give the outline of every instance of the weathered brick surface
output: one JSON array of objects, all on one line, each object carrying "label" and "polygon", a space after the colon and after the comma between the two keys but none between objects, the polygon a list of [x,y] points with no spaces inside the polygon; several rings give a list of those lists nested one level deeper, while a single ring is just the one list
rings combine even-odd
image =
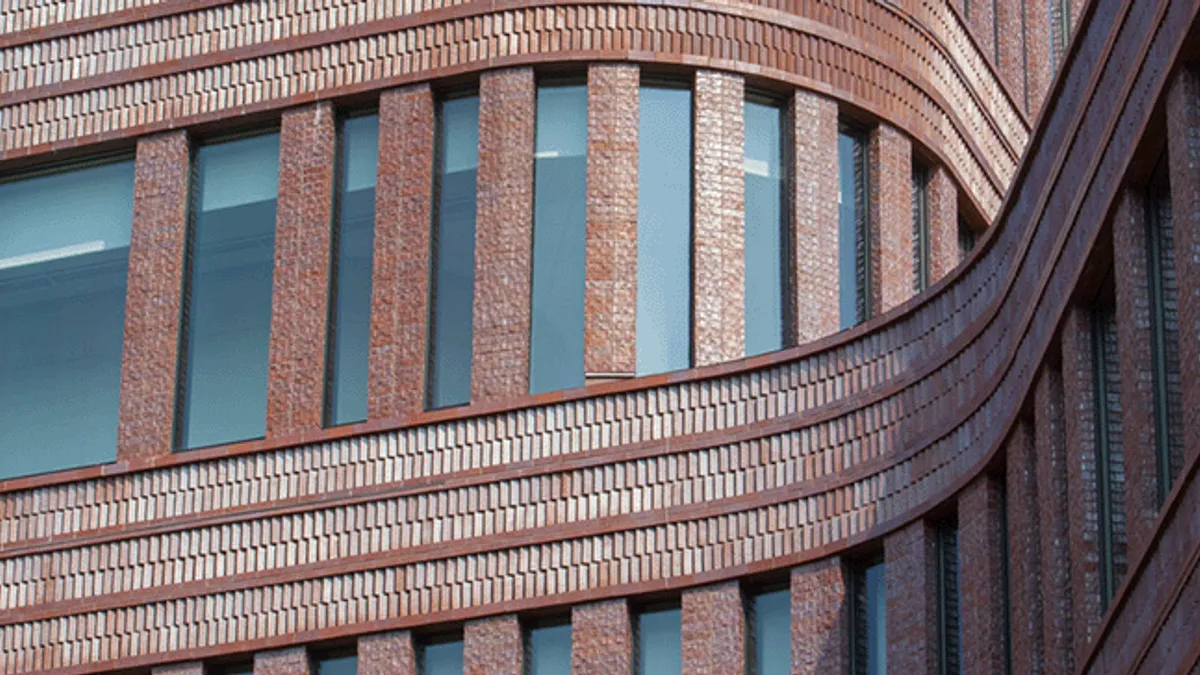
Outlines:
[{"label": "weathered brick surface", "polygon": [[417,658],[412,634],[406,630],[360,637],[357,642],[357,675],[418,675]]},{"label": "weathered brick surface", "polygon": [[996,37],[995,33],[998,8],[995,6],[999,0],[974,0],[969,3],[970,9],[967,18],[967,22],[977,45],[990,61],[995,62],[996,53]]},{"label": "weathered brick surface", "polygon": [[1025,68],[1025,29],[1023,25],[1023,10],[1024,0],[996,0],[995,19],[998,38],[996,49],[997,74],[1015,102],[1023,108],[1024,104]]},{"label": "weathered brick surface", "polygon": [[789,198],[792,218],[791,245],[794,257],[790,285],[793,290],[792,337],[795,343],[802,344],[836,332],[839,328],[837,235],[838,215],[837,149],[838,137],[838,109],[835,101],[814,93],[798,90],[792,94],[787,114],[793,149],[790,157]]},{"label": "weathered brick surface", "polygon": [[871,132],[869,140],[869,176],[868,183],[870,192],[869,219],[871,271],[871,315],[882,313],[904,302],[913,295],[912,233],[911,144],[908,138],[895,128],[881,123]]},{"label": "weathered brick surface", "polygon": [[254,659],[254,675],[309,675],[312,671],[309,655],[303,646],[255,653]]},{"label": "weathered brick surface", "polygon": [[190,163],[189,139],[185,131],[177,131],[143,138],[138,142],[135,169],[133,212],[128,272],[117,451],[119,460],[143,460],[170,454],[172,449],[180,317],[184,268]]},{"label": "weathered brick surface", "polygon": [[336,128],[335,114],[332,104],[320,103],[284,112],[281,126],[273,292],[272,296],[266,434],[270,437],[320,429],[323,423],[326,348],[328,333],[328,290],[330,286]]},{"label": "weathered brick surface", "polygon": [[1006,444],[1006,503],[1008,518],[1008,550],[1010,589],[1009,593],[1012,652],[1012,672],[1039,675],[1044,672],[1044,650],[1043,607],[1041,587],[1041,549],[1042,537],[1037,478],[1037,459],[1034,426],[1029,420],[1020,419]]},{"label": "weathered brick surface", "polygon": [[529,392],[533,199],[533,159],[536,95],[533,70],[527,67],[483,73],[479,82],[479,151],[477,180],[475,286],[473,314],[471,395],[474,402],[502,399]]},{"label": "weathered brick surface", "polygon": [[849,599],[847,595],[847,577],[845,565],[840,557],[831,557],[792,568],[790,581],[791,609],[791,675],[816,675],[824,673],[845,673],[849,664]]},{"label": "weathered brick surface", "polygon": [[746,615],[739,582],[730,582],[684,591],[681,604],[682,672],[699,675],[714,675],[743,672],[746,661]]},{"label": "weathered brick surface", "polygon": [[574,606],[572,610],[572,675],[633,675],[633,637],[630,613],[625,599],[619,599]]},{"label": "weathered brick surface", "polygon": [[626,64],[594,64],[588,68],[588,133],[585,310],[585,371],[589,376],[630,375],[636,372],[637,226],[638,168],[639,68]]},{"label": "weathered brick surface", "polygon": [[1069,501],[1068,488],[1069,460],[1065,441],[1062,373],[1054,366],[1045,366],[1038,377],[1035,396],[1037,490],[1042,541],[1041,554],[1044,647],[1045,653],[1045,672],[1051,675],[1065,675],[1073,671],[1073,613],[1071,579]]},{"label": "weathered brick surface", "polygon": [[1024,20],[1026,28],[1025,41],[1026,87],[1026,110],[1031,118],[1037,117],[1047,96],[1053,74],[1051,70],[1051,50],[1049,12],[1048,4],[1042,0],[1024,0]]},{"label": "weathered brick surface", "polygon": [[887,663],[889,672],[907,673],[914,675],[938,675],[938,650],[936,601],[937,595],[936,550],[933,526],[923,520],[919,520],[889,534],[884,540],[885,558]]},{"label": "weathered brick surface", "polygon": [[469,622],[464,626],[463,639],[464,675],[523,675],[525,671],[524,666],[524,651],[521,625],[517,617],[512,614]]},{"label": "weathered brick surface", "polygon": [[693,129],[693,279],[692,340],[695,366],[703,366],[739,358],[745,355],[745,207],[743,159],[744,155],[744,89],[742,76],[702,70],[695,74]]},{"label": "weathered brick surface", "polygon": [[426,352],[431,231],[431,188],[433,180],[434,110],[432,93],[428,83],[384,92],[380,97],[379,158],[377,173],[374,257],[368,391],[368,419],[390,418],[415,413],[423,408]]},{"label": "weathered brick surface", "polygon": [[960,493],[958,500],[958,534],[960,586],[961,656],[962,674],[967,675],[998,675],[1005,672],[1005,623],[1007,607],[1003,565],[1009,554],[1003,535],[1004,486],[1002,480],[985,473],[977,478]]},{"label": "weathered brick surface", "polygon": [[151,675],[206,675],[206,671],[205,664],[201,662],[188,662],[156,667],[151,670]]},{"label": "weathered brick surface", "polygon": [[944,167],[939,166],[929,170],[929,181],[927,185],[927,202],[929,221],[930,251],[930,282],[935,283],[956,267],[959,262],[958,235],[958,191],[953,179]]}]

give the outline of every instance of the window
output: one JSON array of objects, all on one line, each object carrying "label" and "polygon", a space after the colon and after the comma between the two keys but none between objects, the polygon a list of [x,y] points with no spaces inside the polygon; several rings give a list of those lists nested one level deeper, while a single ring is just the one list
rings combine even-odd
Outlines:
[{"label": "window", "polygon": [[526,675],[566,675],[571,672],[572,654],[572,631],[570,622],[567,618],[561,621],[539,622],[528,629],[526,635],[526,652],[528,660],[526,667]]},{"label": "window", "polygon": [[921,292],[927,289],[931,283],[930,258],[930,232],[928,206],[928,193],[929,171],[922,166],[914,164],[912,168],[912,190],[914,291]]},{"label": "window", "polygon": [[312,675],[357,675],[357,658],[354,650],[339,650],[341,651],[319,655],[312,660],[314,666]]},{"label": "window", "polygon": [[744,185],[745,195],[745,343],[747,356],[780,350],[784,345],[787,252],[785,234],[787,224],[785,205],[784,110],[776,105],[749,99],[744,104],[745,132]]},{"label": "window", "polygon": [[1101,604],[1102,612],[1113,596],[1124,566],[1124,460],[1120,437],[1120,383],[1116,324],[1113,294],[1113,279],[1110,272],[1091,310],[1091,344],[1093,352],[1093,391],[1098,531],[1098,548]]},{"label": "window", "polygon": [[543,86],[538,89],[535,150],[534,212],[530,387],[532,394],[581,386],[584,382],[584,311],[586,255],[587,113],[587,86]]},{"label": "window", "polygon": [[134,163],[124,160],[0,183],[0,319],[0,479],[113,461],[116,457],[120,379],[133,192]]},{"label": "window", "polygon": [[461,675],[463,671],[463,644],[461,636],[444,636],[429,640],[420,644],[418,652],[419,668],[420,675]]},{"label": "window", "polygon": [[428,403],[432,409],[466,404],[470,401],[472,352],[475,255],[476,178],[478,158],[478,135],[479,101],[476,95],[444,99],[438,103],[438,142],[433,240],[433,270],[428,387]]},{"label": "window", "polygon": [[853,567],[850,574],[851,618],[850,622],[851,670],[852,675],[885,675],[887,671],[886,658],[886,605],[885,566],[882,561],[873,561]]},{"label": "window", "polygon": [[682,648],[681,623],[681,609],[677,605],[648,608],[636,616],[636,675],[664,675],[681,674],[682,670],[681,652]]},{"label": "window", "polygon": [[210,665],[206,664],[204,671],[207,675],[253,675],[254,669],[252,660],[247,662],[243,662],[220,665]]},{"label": "window", "polygon": [[262,437],[265,432],[279,146],[279,134],[269,134],[201,147],[196,153],[186,286],[177,445],[187,449]]},{"label": "window", "polygon": [[791,645],[790,588],[786,587],[759,593],[751,597],[748,604],[751,616],[748,625],[751,631],[752,644],[747,653],[753,661],[749,672],[755,675],[791,675]]},{"label": "window", "polygon": [[843,124],[838,137],[839,218],[838,231],[839,305],[840,329],[846,329],[870,318],[870,270],[867,207],[869,196],[867,181],[867,148],[865,134]]},{"label": "window", "polygon": [[691,363],[691,200],[692,190],[691,115],[692,95],[689,89],[664,86],[642,86],[640,92],[638,193],[637,312],[636,318],[637,374],[644,375],[689,368]]},{"label": "window", "polygon": [[1009,530],[1008,519],[1008,505],[1007,486],[1005,480],[997,480],[1000,500],[999,507],[1000,543],[999,541],[1001,580],[1002,585],[1000,601],[1003,605],[1003,636],[1004,674],[1012,675],[1012,617],[1010,601],[1011,595]]},{"label": "window", "polygon": [[962,642],[960,613],[959,609],[961,593],[959,569],[960,565],[957,538],[957,524],[954,519],[939,522],[935,529],[936,542],[937,588],[937,609],[939,652],[939,675],[958,675],[961,671],[961,646]]},{"label": "window", "polygon": [[958,224],[958,240],[959,256],[960,262],[969,257],[976,244],[976,233],[960,216]]},{"label": "window", "polygon": [[339,137],[339,162],[337,180],[337,211],[335,217],[333,283],[329,345],[326,415],[329,426],[366,420],[372,286],[376,171],[378,154],[378,115],[347,118],[342,122]]}]

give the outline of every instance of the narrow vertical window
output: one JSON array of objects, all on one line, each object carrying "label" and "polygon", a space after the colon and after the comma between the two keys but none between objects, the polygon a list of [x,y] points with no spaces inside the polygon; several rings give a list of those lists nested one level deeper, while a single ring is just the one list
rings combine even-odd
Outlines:
[{"label": "narrow vertical window", "polygon": [[1003,638],[1004,674],[1012,675],[1012,613],[1010,600],[1011,596],[1010,558],[1007,485],[1005,481],[999,480],[998,485],[1000,493],[999,515],[1000,527],[1000,540],[999,544],[1000,556],[1001,580],[1002,585],[1000,599],[1003,604]]},{"label": "narrow vertical window", "polygon": [[849,588],[851,599],[850,641],[851,673],[855,675],[885,675],[887,671],[886,658],[886,609],[885,564],[881,561],[857,566],[851,570]]},{"label": "narrow vertical window", "polygon": [[930,234],[928,204],[928,189],[929,171],[915,162],[912,168],[912,195],[914,290],[919,293],[927,289],[931,282],[930,275]]},{"label": "narrow vertical window", "polygon": [[188,449],[263,437],[265,430],[279,148],[279,134],[270,134],[201,147],[196,151],[186,289],[179,416],[176,427],[178,447]]},{"label": "narrow vertical window", "polygon": [[1101,604],[1102,611],[1113,597],[1124,568],[1125,541],[1124,486],[1124,457],[1120,434],[1120,385],[1116,323],[1112,289],[1114,280],[1110,274],[1097,301],[1093,304],[1091,312],[1091,343],[1093,354],[1092,378],[1094,386],[1093,398],[1098,530],[1098,545]]},{"label": "narrow vertical window", "polygon": [[0,331],[0,479],[113,461],[116,457],[119,395],[133,194],[134,162],[121,161],[0,183]]},{"label": "narrow vertical window", "polygon": [[479,104],[477,95],[441,100],[438,105],[438,135],[433,242],[433,271],[428,388],[429,406],[434,409],[466,404],[470,401],[475,259],[476,178],[478,158],[478,134]]},{"label": "narrow vertical window", "polygon": [[1069,42],[1071,21],[1070,10],[1070,0],[1049,0],[1049,12],[1051,28],[1051,69],[1052,73],[1057,67],[1058,61],[1063,55]]},{"label": "narrow vertical window", "polygon": [[565,675],[571,673],[572,632],[569,618],[562,621],[540,622],[527,630],[526,637],[526,652],[528,660],[525,675]]},{"label": "narrow vertical window", "polygon": [[637,296],[636,330],[638,375],[644,375],[689,368],[691,364],[691,262],[692,93],[689,89],[663,86],[644,86],[640,88],[639,125]]},{"label": "narrow vertical window", "polygon": [[587,86],[543,86],[538,89],[536,122],[530,388],[534,394],[584,385],[584,305],[586,258]]},{"label": "narrow vertical window", "polygon": [[461,675],[463,671],[463,644],[461,636],[441,636],[422,642],[418,648],[419,674],[424,675]]},{"label": "narrow vertical window", "polygon": [[326,415],[328,425],[338,425],[365,420],[367,416],[368,358],[369,352],[373,257],[376,171],[378,152],[378,116],[372,115],[345,119],[341,125],[334,241],[333,295],[330,324]]},{"label": "narrow vertical window", "polygon": [[838,147],[839,203],[838,248],[840,329],[849,328],[869,318],[870,312],[870,271],[867,202],[869,195],[867,180],[867,151],[865,135],[844,125],[839,132]]},{"label": "narrow vertical window", "polygon": [[791,675],[791,646],[790,589],[785,587],[756,594],[750,598],[748,605],[750,616],[749,626],[751,630],[752,647],[746,651],[753,660],[749,672],[755,675]]},{"label": "narrow vertical window", "polygon": [[976,233],[960,216],[958,224],[958,245],[960,262],[968,257],[973,250],[976,244]]},{"label": "narrow vertical window", "polygon": [[936,527],[937,603],[937,616],[939,647],[939,675],[958,675],[961,671],[961,644],[962,640],[960,614],[960,600],[961,596],[957,522],[953,519],[938,523]]},{"label": "narrow vertical window", "polygon": [[650,608],[638,614],[636,621],[636,675],[678,675],[682,673],[682,656],[681,611],[677,605],[672,607]]},{"label": "narrow vertical window", "polygon": [[784,345],[786,267],[787,263],[785,236],[786,221],[784,204],[786,183],[784,169],[784,111],[780,106],[749,99],[744,104],[745,134],[744,180],[745,210],[745,344],[747,356],[780,350]]},{"label": "narrow vertical window", "polygon": [[354,650],[338,650],[340,651],[318,655],[313,660],[313,675],[357,675],[357,657]]}]

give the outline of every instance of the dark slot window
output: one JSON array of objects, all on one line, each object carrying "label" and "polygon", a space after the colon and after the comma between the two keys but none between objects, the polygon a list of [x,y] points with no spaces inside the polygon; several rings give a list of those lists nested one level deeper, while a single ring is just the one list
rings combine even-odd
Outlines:
[{"label": "dark slot window", "polygon": [[1003,604],[1004,672],[1008,675],[1012,674],[1012,620],[1010,600],[1011,594],[1009,534],[1007,485],[1004,480],[997,481],[1000,493],[999,517],[1000,523],[1000,564],[1002,579],[1001,600]]},{"label": "dark slot window", "polygon": [[176,427],[178,447],[188,449],[263,437],[265,430],[279,148],[278,133],[199,147],[195,157],[191,224],[189,236],[179,415]]},{"label": "dark slot window", "polygon": [[477,171],[479,102],[477,95],[441,100],[438,105],[438,166],[435,179],[436,207],[433,235],[433,271],[428,394],[430,408],[441,408],[466,404],[470,401],[475,259],[476,176]]},{"label": "dark slot window", "polygon": [[930,231],[928,207],[928,191],[929,171],[923,167],[914,164],[912,170],[913,251],[914,283],[914,291],[919,292],[926,290],[931,283],[930,260]]},{"label": "dark slot window", "polygon": [[751,596],[747,605],[750,615],[748,623],[751,633],[752,646],[746,651],[752,662],[749,672],[755,675],[789,675],[791,671],[791,648],[790,589],[786,587],[765,591]]},{"label": "dark slot window", "polygon": [[677,605],[648,608],[637,615],[635,629],[636,675],[678,675],[682,673],[682,652],[681,609]]},{"label": "dark slot window", "polygon": [[1096,481],[1098,513],[1098,544],[1101,602],[1102,609],[1107,607],[1121,578],[1125,564],[1124,461],[1121,433],[1120,382],[1115,312],[1113,298],[1113,280],[1110,274],[1091,310],[1091,339],[1093,355],[1093,397],[1096,463]]},{"label": "dark slot window", "polygon": [[417,656],[419,664],[418,672],[422,675],[461,675],[463,671],[463,642],[460,636],[439,636],[419,643]]},{"label": "dark slot window", "polygon": [[313,675],[357,675],[357,657],[352,649],[319,655],[313,659]]},{"label": "dark slot window", "polygon": [[220,665],[206,665],[205,672],[209,675],[253,675],[254,669],[252,660],[248,662],[235,663]]},{"label": "dark slot window", "polygon": [[851,651],[850,656],[852,675],[885,675],[887,671],[886,656],[886,603],[885,566],[881,559],[854,566],[850,571],[849,588],[851,601],[850,638]]},{"label": "dark slot window", "polygon": [[538,89],[536,126],[530,386],[532,394],[581,386],[584,382],[584,305],[586,257],[587,86],[543,86]]},{"label": "dark slot window", "polygon": [[838,146],[839,200],[838,248],[840,328],[846,329],[870,318],[870,273],[868,221],[867,146],[865,134],[843,124],[839,134]]},{"label": "dark slot window", "polygon": [[120,379],[133,192],[134,162],[119,161],[0,183],[0,449],[0,479],[114,461],[116,457]]},{"label": "dark slot window", "polygon": [[565,675],[571,673],[572,631],[570,621],[568,617],[561,620],[549,621],[540,621],[527,629],[525,636],[526,643],[525,648],[527,659],[525,675]]},{"label": "dark slot window", "polygon": [[975,247],[977,238],[974,230],[960,217],[958,224],[958,245],[960,262],[966,259],[971,254]]},{"label": "dark slot window", "polygon": [[367,416],[368,357],[369,353],[373,258],[376,172],[378,153],[378,116],[372,115],[347,119],[341,125],[337,193],[337,209],[334,236],[333,296],[331,310],[326,414],[328,425],[338,425],[365,420]]},{"label": "dark slot window", "polygon": [[962,638],[960,614],[960,602],[961,594],[957,523],[953,520],[939,522],[936,527],[937,603],[937,618],[939,646],[939,675],[958,675],[961,671],[961,650]]},{"label": "dark slot window", "polygon": [[784,345],[787,251],[785,235],[787,222],[785,206],[786,174],[784,159],[784,110],[777,105],[748,99],[744,106],[745,130],[744,180],[745,200],[745,344],[747,356],[780,350]]}]

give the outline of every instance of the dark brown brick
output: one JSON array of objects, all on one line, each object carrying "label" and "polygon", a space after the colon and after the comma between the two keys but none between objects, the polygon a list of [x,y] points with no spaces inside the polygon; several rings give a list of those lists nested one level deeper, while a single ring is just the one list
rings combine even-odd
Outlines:
[{"label": "dark brown brick", "polygon": [[1042,541],[1042,584],[1045,672],[1051,675],[1066,675],[1073,670],[1073,608],[1072,604],[1068,478],[1069,470],[1064,428],[1062,372],[1052,366],[1045,366],[1037,379],[1035,399],[1036,423],[1037,490]]},{"label": "dark brown brick", "polygon": [[884,540],[885,558],[887,662],[889,671],[917,675],[938,675],[938,654],[936,602],[937,597],[934,528],[924,520],[919,520],[887,535]]},{"label": "dark brown brick", "polygon": [[1005,615],[1006,611],[1003,563],[1008,553],[1003,537],[1002,525],[1004,502],[1003,483],[987,473],[977,478],[960,493],[958,500],[958,540],[961,597],[959,602],[962,640],[961,649],[961,666],[963,675],[1002,675],[1005,671]]},{"label": "dark brown brick", "polygon": [[1037,457],[1034,424],[1026,419],[1019,419],[1006,445],[1006,485],[1008,524],[1008,541],[1012,654],[1012,672],[1039,675],[1045,672],[1041,559],[1042,526],[1038,494]]}]

